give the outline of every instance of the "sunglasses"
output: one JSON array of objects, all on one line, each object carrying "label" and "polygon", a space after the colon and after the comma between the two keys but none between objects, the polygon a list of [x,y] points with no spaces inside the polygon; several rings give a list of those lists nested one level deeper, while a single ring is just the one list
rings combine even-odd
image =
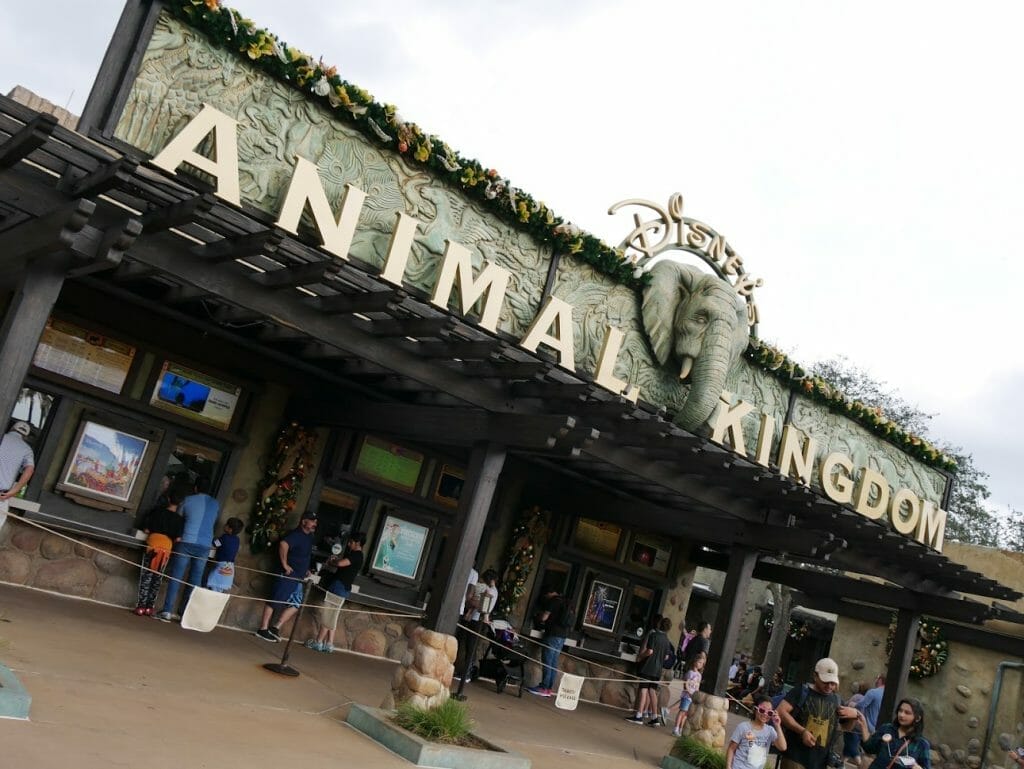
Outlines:
[{"label": "sunglasses", "polygon": [[770,717],[774,716],[774,710],[770,709],[762,708],[756,708],[757,712],[761,713]]}]

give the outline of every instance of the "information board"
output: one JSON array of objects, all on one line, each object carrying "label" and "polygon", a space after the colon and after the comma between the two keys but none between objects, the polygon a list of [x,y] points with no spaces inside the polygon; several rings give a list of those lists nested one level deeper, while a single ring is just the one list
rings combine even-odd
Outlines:
[{"label": "information board", "polygon": [[136,352],[135,347],[66,321],[50,318],[43,331],[33,359],[34,366],[95,387],[120,395]]}]

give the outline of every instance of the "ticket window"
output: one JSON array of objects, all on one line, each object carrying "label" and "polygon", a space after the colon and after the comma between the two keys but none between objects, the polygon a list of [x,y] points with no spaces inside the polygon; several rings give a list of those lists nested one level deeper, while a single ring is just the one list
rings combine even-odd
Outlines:
[{"label": "ticket window", "polygon": [[331,542],[340,540],[344,531],[348,531],[355,517],[361,502],[361,497],[332,488],[323,488],[316,506],[318,521],[316,536],[318,549],[329,550]]},{"label": "ticket window", "polygon": [[179,438],[176,441],[163,472],[160,484],[158,498],[163,498],[172,484],[187,494],[192,492],[196,481],[201,476],[209,479],[212,485],[210,493],[216,495],[216,487],[224,458],[222,451],[188,440]]}]

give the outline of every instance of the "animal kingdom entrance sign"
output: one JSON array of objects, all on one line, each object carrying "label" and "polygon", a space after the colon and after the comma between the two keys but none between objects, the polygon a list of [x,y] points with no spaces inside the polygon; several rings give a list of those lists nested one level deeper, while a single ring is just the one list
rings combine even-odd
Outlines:
[{"label": "animal kingdom entrance sign", "polygon": [[[679,379],[690,381],[690,392],[673,419],[686,429],[697,430],[711,419],[712,439],[746,456],[741,419],[755,408],[748,404],[730,405],[723,391],[726,376],[749,343],[750,330],[759,318],[752,291],[762,283],[745,272],[742,259],[708,225],[682,217],[682,197],[674,196],[666,210],[645,201],[627,200],[613,206],[609,214],[629,204],[653,208],[661,219],[646,223],[635,217],[636,227],[622,246],[640,253],[630,259],[651,276],[642,301],[642,322],[655,357],[662,366],[676,361]],[[876,520],[887,513],[895,530],[941,550],[946,513],[904,487],[891,493],[883,475],[864,466],[855,482],[852,460],[834,451],[817,464],[822,489],[832,499]],[[153,165],[174,174],[183,163],[213,177],[218,197],[241,207],[238,141],[239,122],[207,103],[154,155]],[[309,210],[324,250],[347,261],[367,193],[346,182],[338,214],[334,214],[316,164],[297,154],[276,222],[283,229],[296,235],[303,212]],[[482,304],[478,324],[495,333],[512,275],[509,269],[488,261],[475,277],[471,250],[446,237],[442,262],[429,301],[446,311],[457,283],[457,306],[462,316]],[[551,294],[539,308],[518,344],[533,353],[542,343],[555,351],[559,366],[576,372],[573,305]],[[635,403],[641,388],[613,374],[626,335],[609,321],[604,326],[603,341],[595,360],[594,382]],[[379,277],[401,287],[415,238],[422,222],[398,209]],[[788,423],[783,429],[776,464],[784,475],[791,475],[809,485],[815,460],[815,442]],[[754,461],[768,468],[776,420],[765,413],[758,436]],[[710,275],[661,252],[674,249],[688,250],[701,258],[719,274]],[[649,238],[664,228],[660,242],[652,245]],[[209,157],[196,151],[201,145],[211,148]]]}]

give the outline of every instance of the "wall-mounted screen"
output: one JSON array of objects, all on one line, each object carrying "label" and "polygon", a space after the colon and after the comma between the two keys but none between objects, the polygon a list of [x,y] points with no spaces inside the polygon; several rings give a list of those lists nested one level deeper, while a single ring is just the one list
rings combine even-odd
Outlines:
[{"label": "wall-mounted screen", "polygon": [[627,556],[627,562],[632,565],[648,569],[662,575],[667,573],[672,551],[672,543],[666,539],[642,534],[635,534],[629,546]]},{"label": "wall-mounted screen", "polygon": [[169,361],[165,361],[157,378],[150,401],[150,405],[223,429],[229,428],[241,391],[241,387]]},{"label": "wall-mounted screen", "polygon": [[465,481],[463,470],[445,464],[441,469],[435,490],[434,497],[435,501],[450,507],[456,507],[461,497]]},{"label": "wall-mounted screen", "polygon": [[356,474],[409,493],[414,493],[424,461],[423,454],[372,436],[365,436],[360,447],[354,470]]}]

